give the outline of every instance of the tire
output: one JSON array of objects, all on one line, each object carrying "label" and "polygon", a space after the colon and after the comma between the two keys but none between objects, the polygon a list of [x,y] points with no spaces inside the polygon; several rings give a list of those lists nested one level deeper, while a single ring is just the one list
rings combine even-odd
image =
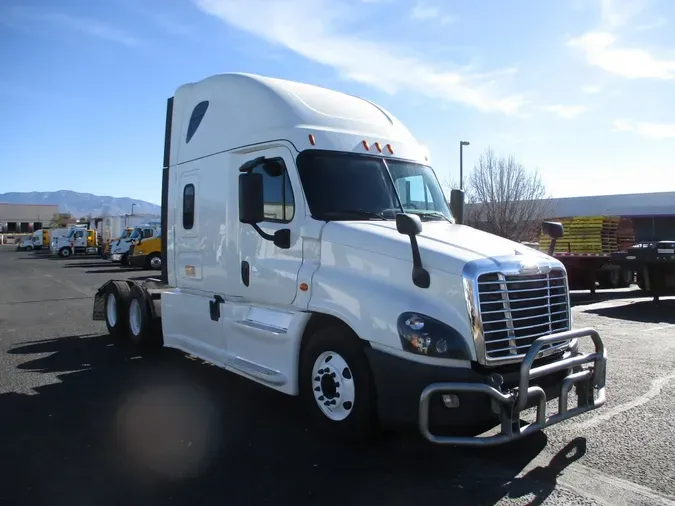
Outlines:
[{"label": "tire", "polygon": [[153,319],[150,309],[151,302],[148,297],[146,292],[138,285],[133,285],[131,289],[127,315],[128,333],[130,340],[135,347],[145,350],[161,346],[161,335],[158,331],[158,320]]},{"label": "tire", "polygon": [[129,287],[126,283],[119,281],[114,281],[108,285],[105,295],[105,320],[108,331],[111,336],[119,338],[126,337],[128,322],[127,323],[128,313],[128,306],[130,295],[130,291]]},{"label": "tire", "polygon": [[634,277],[634,272],[629,270],[622,269],[621,272],[621,277],[619,285],[619,287],[624,288],[630,287],[633,283]]},{"label": "tire", "polygon": [[68,247],[63,247],[59,250],[58,255],[62,258],[69,258],[71,255],[71,249]]},{"label": "tire", "polygon": [[162,261],[161,257],[158,253],[150,254],[146,260],[145,269],[148,270],[160,270]]},{"label": "tire", "polygon": [[33,249],[33,246],[27,246],[26,249],[26,251],[33,251],[34,247]]},{"label": "tire", "polygon": [[321,329],[314,333],[302,351],[299,374],[299,390],[301,402],[309,417],[319,430],[337,438],[353,442],[365,442],[375,438],[380,432],[379,422],[377,417],[375,388],[371,371],[364,352],[365,343],[348,330],[335,326]]}]

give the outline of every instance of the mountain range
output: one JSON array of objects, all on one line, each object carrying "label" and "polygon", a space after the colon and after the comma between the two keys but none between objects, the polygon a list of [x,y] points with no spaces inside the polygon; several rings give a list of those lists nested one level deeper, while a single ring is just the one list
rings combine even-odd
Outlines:
[{"label": "mountain range", "polygon": [[160,206],[146,201],[124,197],[101,196],[88,193],[82,193],[64,190],[49,192],[18,192],[0,193],[0,202],[4,203],[25,204],[45,204],[58,205],[60,213],[70,213],[73,217],[102,216],[111,216],[129,214],[133,211],[134,214],[152,214],[159,215],[161,210]]}]

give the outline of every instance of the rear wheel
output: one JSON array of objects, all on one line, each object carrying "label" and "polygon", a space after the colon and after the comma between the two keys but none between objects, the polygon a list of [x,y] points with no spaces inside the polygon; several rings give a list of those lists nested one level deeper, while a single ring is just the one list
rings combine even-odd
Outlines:
[{"label": "rear wheel", "polygon": [[115,281],[108,285],[105,296],[105,302],[106,326],[110,335],[117,337],[123,337],[127,330],[127,311],[130,295],[130,291],[129,287],[125,282]]},{"label": "rear wheel", "polygon": [[374,381],[364,351],[365,344],[348,330],[337,327],[328,327],[317,331],[304,348],[300,365],[300,392],[301,400],[309,416],[320,429],[335,436],[352,441],[365,441],[377,435],[379,427],[376,410]]},{"label": "rear wheel", "polygon": [[135,346],[142,349],[152,348],[161,346],[161,334],[158,328],[158,320],[154,319],[150,310],[150,305],[152,302],[148,297],[146,292],[139,285],[133,285],[130,292],[130,299],[128,309],[128,329],[130,339]]}]

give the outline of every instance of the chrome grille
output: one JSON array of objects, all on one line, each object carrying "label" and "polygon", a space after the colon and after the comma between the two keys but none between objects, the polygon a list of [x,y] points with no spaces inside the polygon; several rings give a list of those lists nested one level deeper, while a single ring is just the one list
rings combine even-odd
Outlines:
[{"label": "chrome grille", "polygon": [[[570,329],[570,320],[568,293],[565,272],[560,269],[553,269],[547,274],[517,275],[505,275],[501,273],[483,273],[478,278],[478,294],[486,357],[490,360],[510,360],[526,354],[529,347],[536,338]],[[544,346],[541,351],[564,347],[566,343]]]}]

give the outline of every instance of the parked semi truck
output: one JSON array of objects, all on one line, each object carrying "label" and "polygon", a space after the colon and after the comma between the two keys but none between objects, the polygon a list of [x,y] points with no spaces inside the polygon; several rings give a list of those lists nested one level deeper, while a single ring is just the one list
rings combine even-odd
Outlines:
[{"label": "parked semi truck", "polygon": [[[502,444],[604,405],[606,355],[602,340],[594,329],[571,330],[571,314],[565,267],[558,259],[523,245],[462,225],[463,192],[454,190],[449,209],[424,149],[396,117],[370,101],[315,86],[234,72],[180,86],[167,104],[162,196],[162,262],[160,279],[139,282],[125,279],[107,281],[94,296],[93,319],[105,321],[110,334],[146,348],[161,346],[176,348],[285,394],[299,396],[313,422],[330,433],[354,439],[368,439],[382,426],[413,423],[431,443],[473,446]],[[520,424],[521,413],[531,406],[538,410],[534,423]],[[559,410],[547,414],[547,400],[559,398]],[[580,340],[592,341],[592,352],[581,352]],[[568,401],[571,388],[575,388],[579,405]],[[563,227],[547,227],[550,235],[558,237]]]},{"label": "parked semi truck", "polygon": [[119,236],[111,239],[109,239],[105,242],[101,252],[101,257],[107,260],[110,255],[113,244],[118,244],[123,240],[127,238],[132,234],[134,229],[131,227],[122,230]]},{"label": "parked semi truck", "polygon": [[99,238],[96,230],[91,228],[89,224],[80,224],[70,226],[66,235],[55,239],[52,243],[51,248],[51,253],[64,258],[79,254],[90,255],[98,255],[100,252],[100,247]]},{"label": "parked semi truck", "polygon": [[160,220],[153,220],[149,222],[141,224],[135,227],[131,234],[127,237],[119,240],[111,245],[109,258],[113,262],[118,263],[122,266],[129,266],[129,260],[130,250],[134,242],[140,239],[149,239],[157,235],[160,227]]},{"label": "parked semi truck", "polygon": [[131,267],[136,267],[148,270],[153,269],[157,270],[161,269],[162,261],[162,250],[161,246],[162,242],[161,238],[162,232],[160,227],[154,236],[148,239],[144,239],[140,238],[134,241],[130,248],[128,262]]}]

